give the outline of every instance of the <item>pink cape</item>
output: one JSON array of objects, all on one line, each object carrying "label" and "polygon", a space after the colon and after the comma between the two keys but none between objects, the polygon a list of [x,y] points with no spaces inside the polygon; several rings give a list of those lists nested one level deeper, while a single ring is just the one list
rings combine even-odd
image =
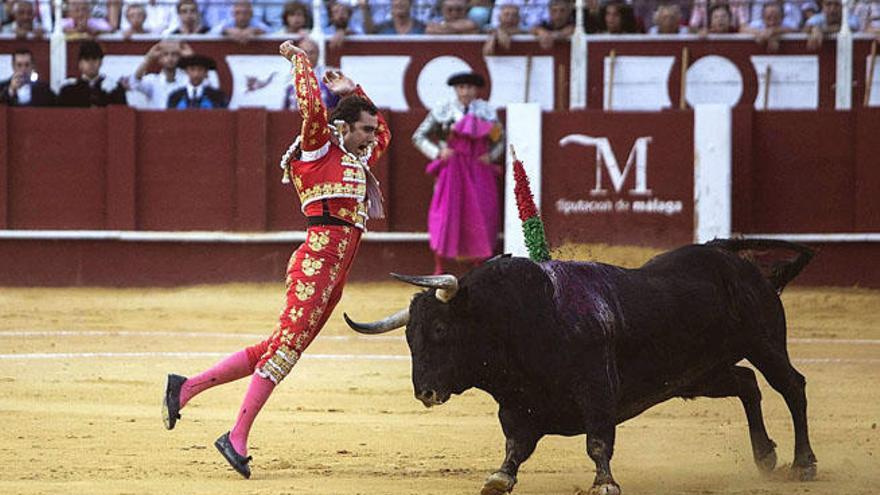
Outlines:
[{"label": "pink cape", "polygon": [[427,165],[426,172],[437,177],[428,217],[428,227],[431,250],[445,258],[486,258],[492,255],[496,244],[499,215],[498,181],[495,165],[482,162],[479,157],[489,152],[489,134],[493,127],[493,123],[468,114],[454,126],[450,133],[447,146],[456,152],[449,160],[434,160]]}]

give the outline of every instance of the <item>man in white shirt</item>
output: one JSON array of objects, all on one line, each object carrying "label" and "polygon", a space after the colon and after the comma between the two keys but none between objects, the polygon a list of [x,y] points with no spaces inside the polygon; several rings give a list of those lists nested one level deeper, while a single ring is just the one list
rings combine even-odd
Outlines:
[{"label": "man in white shirt", "polygon": [[15,5],[18,1],[22,1],[31,5],[32,14],[35,30],[39,29],[43,33],[50,33],[52,30],[53,8],[51,0],[5,0],[7,1],[0,0],[0,23],[5,27],[13,23],[13,19],[18,19],[14,13]]},{"label": "man in white shirt", "polygon": [[[154,34],[160,34],[169,29],[172,23],[176,21],[176,3],[169,0],[123,0],[124,9],[120,10],[124,13],[130,5],[139,5],[143,7],[146,15],[146,19],[143,26],[147,32]],[[118,7],[112,10],[108,9],[108,16],[115,20],[113,15],[117,15],[121,18],[117,22],[119,25],[119,30],[123,32],[129,30],[130,24],[125,15],[120,15]]]},{"label": "man in white shirt", "polygon": [[[186,72],[177,66],[181,56],[187,56],[192,54],[192,49],[185,43],[174,41],[162,41],[152,46],[145,56],[142,62],[128,81],[129,89],[140,92],[146,97],[147,103],[146,109],[166,109],[169,95],[187,84],[188,78]],[[150,68],[160,65],[161,69],[158,73],[147,73]]]},{"label": "man in white shirt", "polygon": [[771,53],[779,52],[780,46],[780,40],[782,35],[794,31],[794,29],[785,24],[784,9],[782,4],[778,2],[767,2],[763,4],[760,18],[753,19],[749,25],[741,27],[741,32],[755,35],[756,43],[767,45],[767,51]]},{"label": "man in white shirt", "polygon": [[0,31],[5,34],[14,34],[18,39],[41,38],[44,34],[44,30],[42,25],[36,20],[34,6],[29,0],[16,0],[12,5],[12,15],[15,20],[4,26]]},{"label": "man in white shirt", "polygon": [[515,5],[519,7],[520,21],[520,29],[529,30],[540,25],[543,21],[547,20],[547,14],[550,0],[496,0],[492,13],[490,24],[492,28],[497,28],[501,22],[501,7],[505,5]]},{"label": "man in white shirt", "polygon": [[249,0],[236,0],[232,8],[232,17],[223,21],[219,24],[212,26],[211,33],[226,36],[244,44],[255,37],[269,32],[271,28],[267,25],[253,16],[253,6]]}]

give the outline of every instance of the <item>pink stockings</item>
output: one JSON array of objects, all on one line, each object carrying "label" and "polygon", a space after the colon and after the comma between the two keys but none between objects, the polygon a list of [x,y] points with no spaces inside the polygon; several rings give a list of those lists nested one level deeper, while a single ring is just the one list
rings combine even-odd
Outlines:
[{"label": "pink stockings", "polygon": [[230,440],[235,450],[242,456],[247,456],[247,440],[251,427],[259,412],[270,396],[276,385],[270,379],[262,377],[258,373],[254,373],[244,399],[240,408],[236,422],[230,434]]},{"label": "pink stockings", "polygon": [[242,350],[229,356],[204,372],[187,379],[181,387],[180,398],[180,405],[181,409],[195,396],[209,388],[243,378],[253,373],[256,360],[251,361],[246,350]]},{"label": "pink stockings", "polygon": [[236,451],[243,456],[247,456],[247,438],[252,424],[260,410],[267,400],[275,386],[273,382],[254,373],[255,366],[260,357],[266,351],[268,342],[264,342],[242,350],[230,355],[207,370],[186,380],[181,388],[180,397],[180,405],[181,409],[194,397],[200,393],[212,387],[253,375],[251,382],[240,409],[236,423],[231,431],[230,439]]}]

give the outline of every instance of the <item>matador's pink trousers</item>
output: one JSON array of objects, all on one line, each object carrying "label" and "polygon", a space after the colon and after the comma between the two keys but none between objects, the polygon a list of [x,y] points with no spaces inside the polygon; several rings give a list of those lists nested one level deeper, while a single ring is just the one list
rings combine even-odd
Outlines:
[{"label": "matador's pink trousers", "polygon": [[288,375],[302,354],[323,327],[342,295],[343,287],[357,250],[361,234],[359,229],[349,226],[323,225],[310,227],[305,242],[292,254],[287,270],[285,304],[274,332],[267,340],[231,355],[204,372],[187,379],[181,388],[180,401],[181,408],[193,397],[206,389],[254,374],[230,438],[237,453],[247,456],[247,438],[253,421],[276,385]]}]

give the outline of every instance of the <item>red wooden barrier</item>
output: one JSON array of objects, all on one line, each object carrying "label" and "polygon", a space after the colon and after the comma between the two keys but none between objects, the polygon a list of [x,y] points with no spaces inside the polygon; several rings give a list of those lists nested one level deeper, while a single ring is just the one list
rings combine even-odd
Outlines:
[{"label": "red wooden barrier", "polygon": [[[91,229],[159,231],[178,230],[263,231],[302,230],[305,225],[293,187],[281,184],[280,158],[299,130],[299,116],[290,112],[267,112],[258,108],[238,111],[138,112],[129,108],[112,106],[105,109],[10,109],[0,106],[0,139],[10,143],[0,151],[0,176],[8,176],[0,188],[3,221],[8,229]],[[432,193],[432,180],[424,174],[425,158],[411,145],[410,136],[425,114],[420,111],[409,113],[386,113],[395,136],[387,156],[373,168],[385,190],[388,219],[370,222],[370,230],[424,231],[427,207]]]},{"label": "red wooden barrier", "polygon": [[[9,229],[164,231],[202,230],[251,232],[300,230],[305,226],[292,187],[281,185],[278,160],[298,130],[299,118],[291,112],[239,111],[137,112],[129,108],[85,109],[0,109],[0,228]],[[552,244],[558,245],[565,240],[667,246],[690,242],[693,230],[693,133],[691,112],[611,113],[586,111],[543,114],[543,212]],[[797,112],[759,112],[743,109],[734,112],[733,227],[738,233],[874,233],[880,230],[880,144],[875,135],[880,125],[880,110]],[[233,265],[226,280],[275,280],[293,246],[268,243],[237,244],[221,243],[0,240],[0,284],[164,284],[220,281],[217,262]],[[388,112],[387,116],[395,137],[386,158],[376,168],[386,195],[389,219],[370,223],[374,231],[423,232],[433,182],[424,172],[425,161],[409,140],[425,112]],[[850,243],[825,246],[825,261],[811,268],[804,280],[830,283],[880,285],[877,243]],[[374,243],[368,249],[377,259],[354,272],[360,277],[379,278],[395,266],[427,271],[429,253],[424,242]],[[576,135],[607,139],[607,149],[597,164],[597,139],[589,147],[575,141],[561,147],[560,140]],[[262,260],[241,267],[238,256]],[[200,259],[210,247],[209,261]],[[144,265],[162,265],[149,271]]]}]

